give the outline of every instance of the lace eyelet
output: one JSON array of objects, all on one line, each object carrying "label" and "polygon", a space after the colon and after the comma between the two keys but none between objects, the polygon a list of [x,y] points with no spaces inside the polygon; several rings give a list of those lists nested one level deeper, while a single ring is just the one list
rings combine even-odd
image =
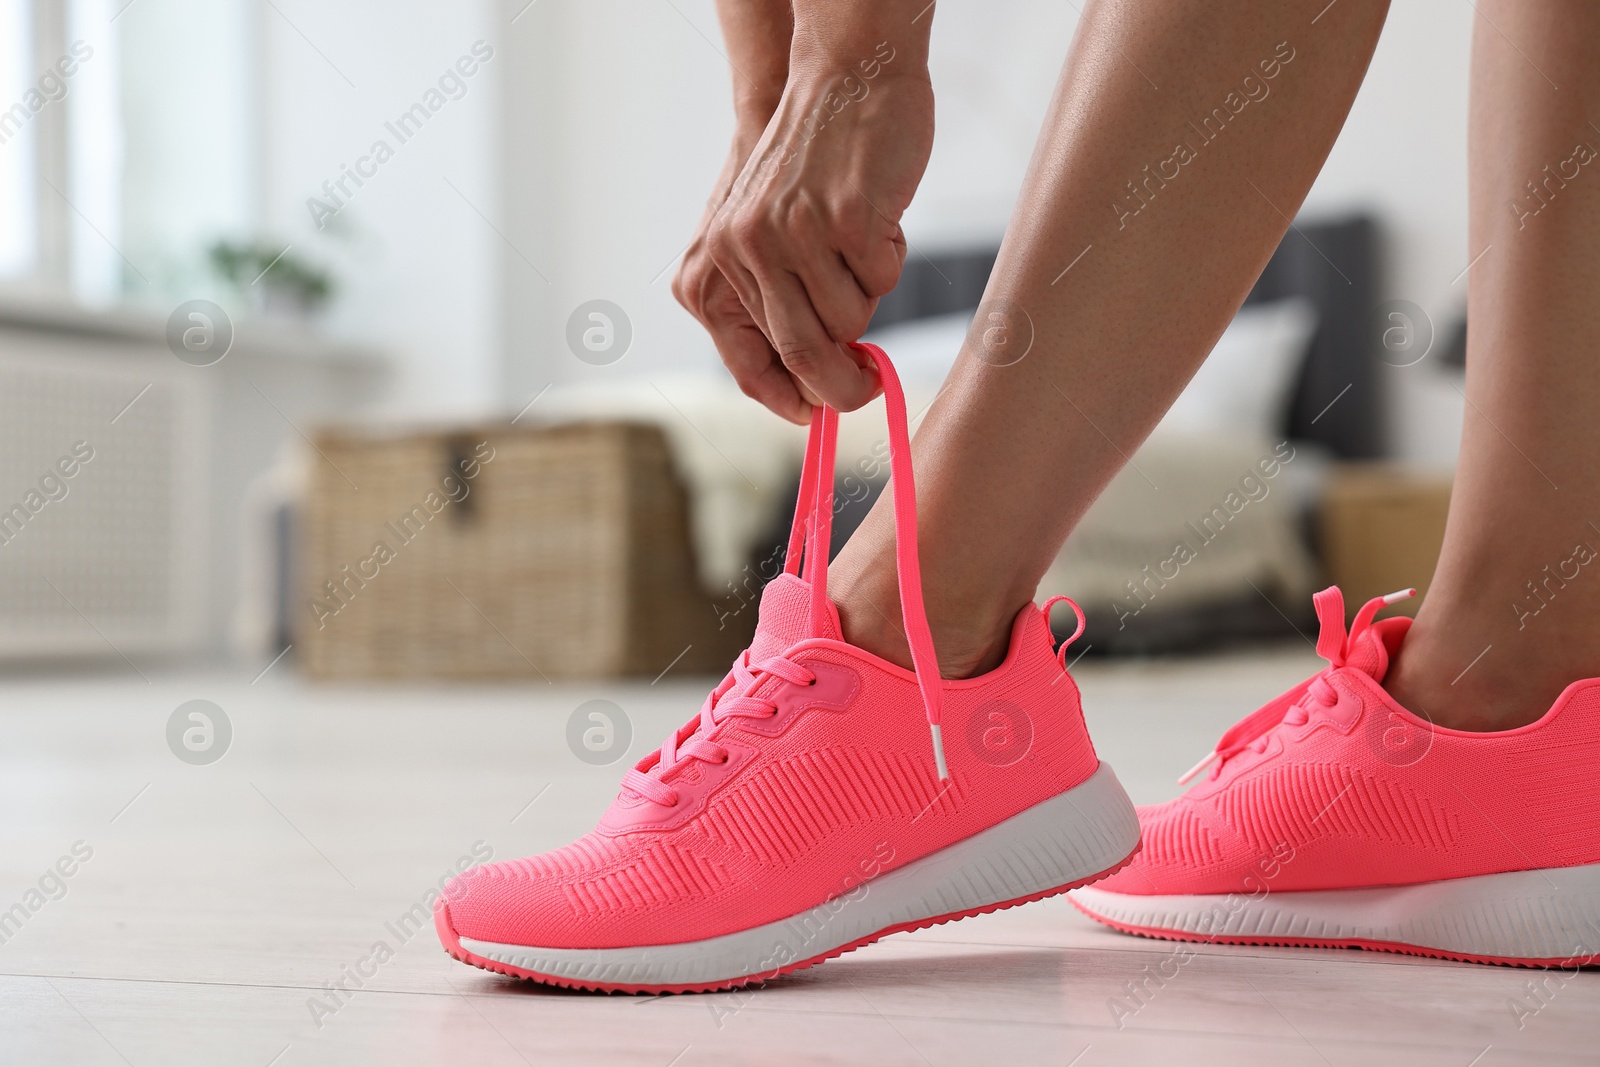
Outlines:
[{"label": "lace eyelet", "polygon": [[813,676],[806,684],[807,687],[813,687],[817,685],[818,681],[817,677]]}]

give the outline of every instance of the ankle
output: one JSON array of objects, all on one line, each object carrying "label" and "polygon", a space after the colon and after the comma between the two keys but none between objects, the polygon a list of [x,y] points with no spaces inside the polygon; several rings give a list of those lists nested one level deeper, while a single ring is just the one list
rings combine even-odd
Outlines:
[{"label": "ankle", "polygon": [[1461,675],[1462,665],[1456,664],[1455,681],[1447,668],[1441,672],[1437,663],[1418,657],[1407,661],[1406,667],[1395,664],[1383,682],[1384,689],[1397,704],[1437,726],[1470,732],[1495,732],[1514,729],[1537,720],[1549,708],[1550,700],[1528,699],[1530,692],[1545,686],[1511,687],[1487,670],[1474,679],[1473,672],[1481,662]]},{"label": "ankle", "polygon": [[[1009,609],[990,603],[958,603],[930,596],[926,597],[929,623],[942,677],[952,679],[973,677],[997,668],[1004,660],[1009,644],[1011,623],[1020,604]],[[913,665],[891,562],[887,579],[869,572],[830,584],[830,593],[839,611],[845,641],[909,670]]]},{"label": "ankle", "polygon": [[1421,612],[1382,684],[1391,697],[1402,706],[1442,727],[1479,732],[1503,731],[1526,725],[1542,718],[1566,686],[1582,678],[1600,675],[1600,663],[1586,651],[1600,646],[1574,628],[1550,641],[1534,642],[1521,639],[1522,635],[1484,632],[1472,625],[1470,616],[1459,615],[1441,624]]}]

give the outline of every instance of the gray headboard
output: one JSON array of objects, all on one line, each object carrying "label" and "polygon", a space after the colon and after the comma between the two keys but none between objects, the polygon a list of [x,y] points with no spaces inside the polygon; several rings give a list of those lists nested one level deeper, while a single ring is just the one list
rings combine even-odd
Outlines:
[{"label": "gray headboard", "polygon": [[[1372,322],[1379,259],[1377,226],[1370,216],[1360,215],[1296,226],[1286,235],[1248,296],[1248,303],[1305,295],[1318,311],[1318,328],[1304,363],[1284,433],[1293,438],[1321,443],[1342,459],[1372,458],[1381,454],[1384,445]],[[994,248],[922,257],[914,253],[907,260],[899,285],[882,299],[871,324],[875,327],[977,308],[996,256]]]}]

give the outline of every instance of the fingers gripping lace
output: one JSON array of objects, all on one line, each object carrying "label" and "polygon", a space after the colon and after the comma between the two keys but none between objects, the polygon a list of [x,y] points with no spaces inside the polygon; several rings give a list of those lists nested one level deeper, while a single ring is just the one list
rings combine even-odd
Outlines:
[{"label": "fingers gripping lace", "polygon": [[[747,649],[720,685],[708,696],[697,719],[668,737],[648,769],[658,771],[662,777],[679,763],[688,760],[717,764],[728,761],[727,750],[710,739],[713,729],[728,718],[768,718],[777,713],[778,705],[770,699],[751,695],[763,677],[774,676],[794,685],[810,685],[817,677],[809,669],[781,656],[774,656],[752,666]],[[678,793],[670,784],[635,767],[628,771],[623,782],[624,787],[657,804],[670,807],[678,803]]]}]

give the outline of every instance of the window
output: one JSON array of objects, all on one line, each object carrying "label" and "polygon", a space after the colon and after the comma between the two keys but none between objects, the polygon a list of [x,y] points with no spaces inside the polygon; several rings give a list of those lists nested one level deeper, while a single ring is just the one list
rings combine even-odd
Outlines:
[{"label": "window", "polygon": [[108,303],[121,295],[126,267],[119,252],[122,152],[118,81],[117,0],[0,0],[0,280],[9,285],[58,291],[91,303]]},{"label": "window", "polygon": [[35,147],[34,128],[18,111],[28,86],[32,65],[32,25],[28,0],[0,0],[0,109],[0,178],[0,277],[7,279],[31,273],[37,268],[38,258],[36,215]]}]

